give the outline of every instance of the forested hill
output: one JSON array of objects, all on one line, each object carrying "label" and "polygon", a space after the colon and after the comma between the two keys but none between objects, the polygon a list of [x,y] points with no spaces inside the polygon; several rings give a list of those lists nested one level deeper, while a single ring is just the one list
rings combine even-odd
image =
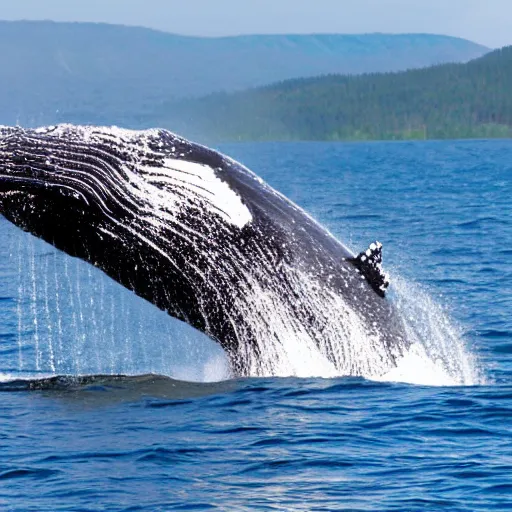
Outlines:
[{"label": "forested hill", "polygon": [[459,38],[425,34],[388,35],[384,34],[349,35],[261,35],[213,38],[185,37],[142,28],[90,23],[19,22],[0,22],[0,123],[41,124],[74,119],[86,122],[123,123],[125,114],[151,111],[156,104],[185,97],[196,97],[218,91],[232,91],[264,85],[291,78],[308,77],[331,73],[357,73],[398,70],[446,62],[464,62],[486,53],[488,48]]},{"label": "forested hill", "polygon": [[214,95],[195,101],[161,107],[157,124],[170,126],[192,137],[209,142],[221,140],[356,140],[383,139],[503,137],[512,137],[512,45],[490,53],[466,64],[444,65],[398,73],[374,74],[359,76],[328,76],[310,79],[293,80],[262,88],[229,95]]}]

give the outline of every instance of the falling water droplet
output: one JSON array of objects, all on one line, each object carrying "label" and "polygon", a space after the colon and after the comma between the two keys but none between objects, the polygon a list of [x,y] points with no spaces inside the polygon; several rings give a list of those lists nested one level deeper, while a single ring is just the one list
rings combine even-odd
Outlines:
[{"label": "falling water droplet", "polygon": [[43,292],[44,296],[45,313],[46,319],[46,327],[48,331],[48,345],[49,359],[50,367],[53,374],[56,370],[53,343],[54,345],[53,334],[53,329],[51,316],[49,302],[49,287],[48,280],[49,268],[49,264],[48,257],[45,257],[44,280],[44,288]]},{"label": "falling water droplet", "polygon": [[23,355],[23,317],[22,300],[25,295],[24,286],[24,281],[22,249],[21,237],[18,235],[17,240],[18,238],[18,259],[17,257],[18,265],[18,291],[16,303],[17,321],[17,333],[18,349],[19,371],[23,371],[24,366]]},{"label": "falling water droplet", "polygon": [[53,267],[54,287],[55,305],[56,321],[57,335],[58,347],[59,355],[57,359],[57,364],[60,366],[64,360],[63,339],[62,315],[61,312],[60,297],[61,293],[58,275],[57,274],[57,262],[59,258],[58,253],[54,252],[53,257]]},{"label": "falling water droplet", "polygon": [[29,240],[30,260],[30,270],[29,268],[31,283],[31,310],[34,338],[34,342],[36,366],[36,370],[40,372],[42,355],[40,348],[38,313],[38,309],[37,305],[38,299],[38,293],[36,276],[34,244],[32,236]]}]

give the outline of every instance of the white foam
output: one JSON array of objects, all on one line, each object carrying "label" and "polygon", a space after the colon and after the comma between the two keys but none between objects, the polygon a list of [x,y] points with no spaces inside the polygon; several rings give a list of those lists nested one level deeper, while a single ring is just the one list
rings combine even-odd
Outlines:
[{"label": "white foam", "polygon": [[[319,282],[316,278],[284,264],[282,268],[287,275],[286,280],[293,289],[295,306],[283,295],[282,284],[278,281],[264,287],[257,279],[247,275],[248,287],[242,284],[240,293],[235,300],[236,310],[243,312],[245,324],[238,326],[238,339],[245,339],[244,328],[249,328],[260,345],[244,347],[249,365],[249,374],[253,376],[274,376],[317,377],[330,378],[351,375],[360,375],[368,377],[388,371],[391,363],[378,325],[369,325],[361,316],[342,296],[333,292]],[[309,319],[312,315],[323,328],[317,331],[309,327]],[[307,309],[296,308],[297,303],[307,305]]]},{"label": "white foam", "polygon": [[[416,283],[407,281],[397,275],[394,279],[394,297],[387,300],[393,300],[404,321],[407,338],[411,343],[409,350],[398,358],[396,367],[389,369],[389,362],[378,327],[370,328],[362,317],[341,298],[318,286],[305,274],[297,275],[295,293],[307,293],[312,315],[321,320],[325,330],[314,340],[301,322],[301,318],[289,311],[284,303],[279,299],[280,291],[276,293],[271,289],[262,290],[256,282],[252,282],[246,296],[253,307],[240,303],[236,306],[244,311],[247,323],[259,327],[258,338],[265,341],[264,352],[254,356],[250,369],[250,375],[269,376],[321,377],[331,378],[357,374],[369,379],[384,382],[398,382],[428,386],[469,386],[486,384],[486,379],[475,356],[469,349],[462,335],[462,330],[443,307],[435,302],[427,291]],[[259,312],[272,312],[271,316],[262,317]],[[326,346],[331,348],[327,357]]]},{"label": "white foam", "polygon": [[399,276],[395,276],[393,280],[395,293],[393,299],[404,321],[408,339],[412,342],[411,348],[398,362],[397,367],[383,375],[373,378],[383,381],[392,381],[431,386],[463,386],[484,385],[487,381],[477,359],[468,347],[460,326],[451,318],[446,309],[435,301],[425,288],[411,281],[407,281]]},{"label": "white foam", "polygon": [[427,355],[424,348],[418,344],[414,344],[409,350],[398,362],[397,366],[387,373],[381,376],[373,377],[372,380],[384,382],[397,382],[428,386],[457,386],[463,384],[447,372],[440,361],[434,362]]}]

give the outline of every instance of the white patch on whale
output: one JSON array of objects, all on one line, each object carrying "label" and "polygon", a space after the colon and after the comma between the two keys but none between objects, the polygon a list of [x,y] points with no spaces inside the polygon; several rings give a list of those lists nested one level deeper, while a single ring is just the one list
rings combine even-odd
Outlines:
[{"label": "white patch on whale", "polygon": [[[190,201],[200,201],[204,206],[212,209],[226,221],[240,228],[251,222],[252,216],[249,210],[243,203],[240,197],[230,188],[228,184],[217,177],[214,170],[209,166],[184,160],[165,157],[163,167],[156,168],[149,166],[139,166],[139,170],[147,175],[147,182],[151,186],[145,187],[145,192],[153,204],[161,198],[164,202],[163,206],[169,209],[174,208],[181,209],[183,203],[176,195],[159,194],[163,185],[180,188],[181,192],[187,191]],[[168,171],[162,176],[163,170]],[[156,183],[160,186],[155,187]]]},{"label": "white patch on whale", "polygon": [[[136,131],[115,127],[101,128],[86,126],[79,127],[65,124],[54,127],[45,127],[35,130],[36,133],[47,134],[56,137],[76,135],[77,142],[108,144],[110,138],[127,142],[137,142],[136,149],[129,152],[129,162],[123,162],[122,168],[132,186],[129,191],[141,201],[151,205],[153,215],[155,211],[172,211],[177,214],[186,206],[192,204],[220,215],[225,221],[241,229],[253,220],[251,213],[238,194],[224,181],[217,176],[214,169],[207,165],[176,158],[167,153],[159,153],[149,146],[159,137],[160,131],[156,129]],[[152,157],[161,158],[161,166],[146,165],[143,157]],[[184,141],[180,137],[174,136],[177,142]],[[174,193],[178,188],[181,197]],[[107,194],[107,189],[103,187]],[[173,150],[172,155],[176,154]]]}]

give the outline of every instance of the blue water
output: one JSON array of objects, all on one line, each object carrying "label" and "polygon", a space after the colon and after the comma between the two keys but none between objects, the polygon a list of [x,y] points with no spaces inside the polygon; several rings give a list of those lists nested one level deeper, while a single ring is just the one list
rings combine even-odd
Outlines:
[{"label": "blue water", "polygon": [[[378,238],[384,245],[384,263],[395,285],[389,297],[402,307],[427,346],[443,347],[442,354],[461,374],[458,387],[416,360],[404,363],[396,381],[377,382],[351,378],[263,379],[226,380],[225,356],[212,342],[167,317],[84,264],[62,255],[0,219],[0,364],[2,413],[0,427],[0,511],[132,510],[443,511],[511,510],[512,498],[512,141],[468,141],[454,142],[343,144],[246,144],[220,148],[242,162],[309,211],[356,252]],[[121,379],[105,377],[80,382],[63,379],[32,389],[21,378],[59,374],[159,373],[180,380],[151,376]]]}]

